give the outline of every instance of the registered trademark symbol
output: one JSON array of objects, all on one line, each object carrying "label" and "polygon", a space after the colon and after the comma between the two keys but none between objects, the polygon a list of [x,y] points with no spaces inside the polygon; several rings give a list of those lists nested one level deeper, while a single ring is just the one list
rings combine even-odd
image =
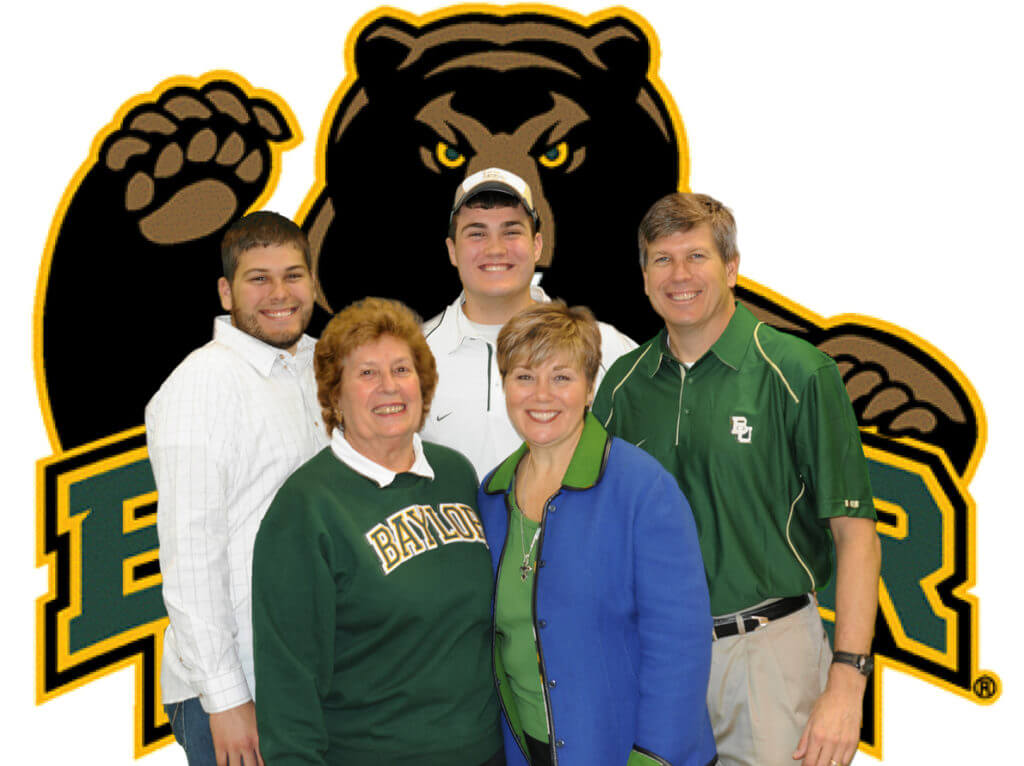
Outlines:
[{"label": "registered trademark symbol", "polygon": [[980,675],[974,682],[972,688],[975,695],[981,700],[990,700],[998,694],[999,689],[997,680],[992,675]]}]

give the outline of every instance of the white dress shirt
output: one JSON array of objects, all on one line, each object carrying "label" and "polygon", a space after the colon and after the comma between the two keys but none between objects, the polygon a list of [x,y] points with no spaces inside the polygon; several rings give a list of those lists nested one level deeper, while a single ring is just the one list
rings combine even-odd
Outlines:
[{"label": "white dress shirt", "polygon": [[[466,297],[463,293],[441,313],[424,324],[424,334],[436,360],[439,380],[428,415],[420,432],[423,439],[456,449],[469,459],[481,479],[522,443],[507,414],[502,383],[497,365],[494,342],[477,331],[462,309]],[[602,358],[595,382],[595,392],[606,371],[616,359],[637,346],[634,341],[609,324],[599,322]],[[531,287],[531,297],[536,302],[550,302],[550,297],[537,285]]]},{"label": "white dress shirt", "polygon": [[280,486],[291,473],[329,443],[317,399],[312,360],[315,340],[303,335],[293,356],[234,328],[226,315],[214,321],[214,339],[188,356],[168,378],[146,408],[147,445],[158,491],[157,525],[164,600],[170,621],[164,640],[161,685],[165,705],[197,696],[207,713],[220,712],[252,700],[254,686],[251,617],[251,568],[254,540],[262,518]]}]

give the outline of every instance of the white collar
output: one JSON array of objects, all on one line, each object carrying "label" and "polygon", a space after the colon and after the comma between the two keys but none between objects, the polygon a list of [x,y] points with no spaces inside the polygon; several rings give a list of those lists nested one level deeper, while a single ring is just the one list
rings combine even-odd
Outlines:
[{"label": "white collar", "polygon": [[[377,483],[382,488],[390,485],[398,474],[385,467],[356,451],[345,438],[342,430],[336,427],[332,432],[331,443],[331,448],[336,457],[353,470]],[[413,433],[414,463],[405,473],[412,473],[432,480],[436,476],[424,453],[421,439],[418,433]]]},{"label": "white collar", "polygon": [[[273,365],[280,359],[286,359],[291,356],[287,351],[274,347],[234,326],[229,315],[221,315],[214,319],[214,340],[236,352],[264,376],[269,376]],[[311,360],[316,341],[308,335],[303,334],[298,342],[294,358],[299,366],[303,366]]]},{"label": "white collar", "polygon": [[[452,305],[454,316],[454,323],[455,335],[459,342],[467,338],[478,338],[478,335],[472,327],[472,322],[462,309],[466,299],[464,290]],[[530,285],[530,298],[537,303],[547,303],[552,300],[539,285]]]}]

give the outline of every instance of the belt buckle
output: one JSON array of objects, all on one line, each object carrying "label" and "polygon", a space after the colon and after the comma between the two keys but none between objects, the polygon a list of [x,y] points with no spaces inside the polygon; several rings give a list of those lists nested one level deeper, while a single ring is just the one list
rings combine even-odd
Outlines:
[{"label": "belt buckle", "polygon": [[[717,628],[726,625],[735,624],[738,636],[753,632],[765,626],[770,622],[769,618],[756,614],[750,614],[736,613],[732,618],[732,622],[726,622],[721,625],[712,624],[712,641],[718,640],[717,632]],[[746,624],[746,620],[752,620],[757,623],[748,630]]]},{"label": "belt buckle", "polygon": [[[768,624],[768,618],[758,615],[745,615],[739,614],[735,617],[738,633],[741,635],[754,631]],[[748,630],[746,626],[746,620],[754,620],[757,624]]]}]

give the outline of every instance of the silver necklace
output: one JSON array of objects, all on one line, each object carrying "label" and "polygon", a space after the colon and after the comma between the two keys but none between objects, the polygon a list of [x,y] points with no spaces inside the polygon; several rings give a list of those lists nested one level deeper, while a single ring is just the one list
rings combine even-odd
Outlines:
[{"label": "silver necklace", "polygon": [[520,510],[519,515],[521,542],[523,553],[522,563],[519,569],[521,576],[521,581],[525,583],[531,571],[535,568],[530,562],[530,557],[537,542],[541,530],[540,526],[536,529],[528,551],[526,548],[524,526],[523,518],[525,514]]},{"label": "silver necklace", "polygon": [[[529,549],[527,549],[525,543],[524,518],[525,514],[520,507],[516,509],[519,511],[519,521],[521,541],[521,549],[523,553],[522,565],[519,568],[522,582],[526,582],[530,574],[534,569],[534,565],[530,563],[530,558],[539,537],[542,526],[538,525],[531,542]],[[522,473],[525,474],[527,468],[530,464],[530,456],[528,455],[526,464],[523,468]],[[522,482],[523,477],[521,475],[517,484]]]}]

